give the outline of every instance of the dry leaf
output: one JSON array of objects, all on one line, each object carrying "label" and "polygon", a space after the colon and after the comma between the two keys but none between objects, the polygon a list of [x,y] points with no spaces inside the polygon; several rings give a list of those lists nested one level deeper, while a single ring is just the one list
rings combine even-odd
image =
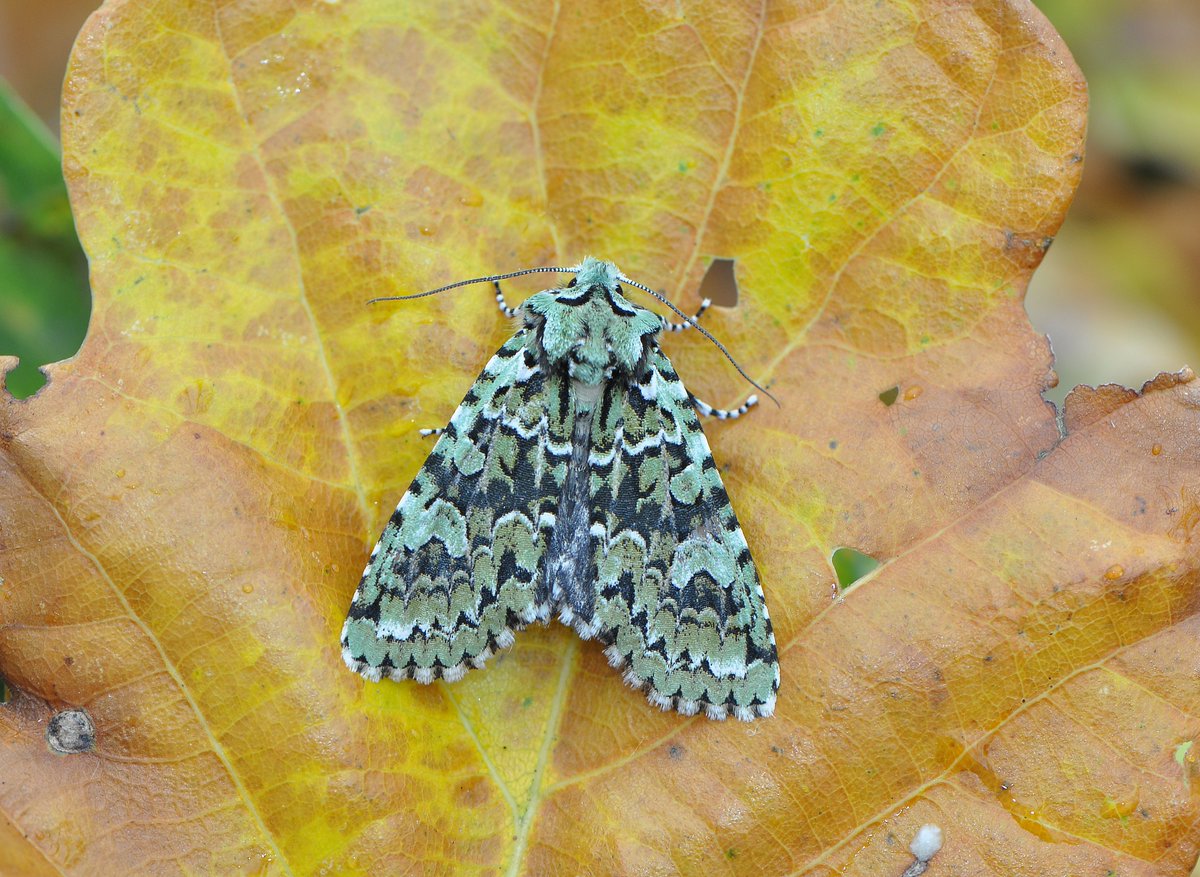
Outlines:
[{"label": "dry leaf", "polygon": [[[756,4],[400,4],[388,2],[123,2],[106,4],[80,35],[66,85],[63,150],[78,226],[91,259],[95,309],[87,345],[36,398],[0,406],[0,670],[14,693],[0,713],[0,869],[8,873],[900,874],[912,859],[907,845],[923,822],[940,825],[946,842],[930,867],[946,874],[1186,874],[1197,858],[1199,653],[1200,393],[1189,374],[1159,379],[1142,392],[1078,390],[1067,405],[1065,439],[1040,392],[1053,377],[1049,349],[1022,312],[1022,290],[1061,221],[1080,172],[1086,89],[1059,38],[1025,0]],[[415,430],[442,424],[507,331],[486,287],[369,309],[364,300],[494,271],[577,260],[591,252],[690,307],[711,258],[734,259],[741,300],[707,325],[783,403],[708,432],[763,577],[783,657],[777,717],[744,725],[659,713],[608,668],[600,649],[557,625],[523,631],[513,650],[456,685],[368,684],[341,665],[337,633],[369,547],[429,447]],[[695,335],[663,342],[690,387],[713,404],[735,404],[748,390],[716,352]],[[93,749],[54,755],[44,739],[51,715],[83,707],[96,726]],[[830,553],[850,545],[883,564],[837,596]]]}]

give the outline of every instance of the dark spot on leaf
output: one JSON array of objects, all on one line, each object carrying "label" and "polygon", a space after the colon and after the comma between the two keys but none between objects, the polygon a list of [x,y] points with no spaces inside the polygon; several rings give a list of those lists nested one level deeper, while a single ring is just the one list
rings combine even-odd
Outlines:
[{"label": "dark spot on leaf", "polygon": [[668,753],[670,758],[677,761],[683,757],[684,751],[682,747],[677,745],[673,745],[669,747]]}]

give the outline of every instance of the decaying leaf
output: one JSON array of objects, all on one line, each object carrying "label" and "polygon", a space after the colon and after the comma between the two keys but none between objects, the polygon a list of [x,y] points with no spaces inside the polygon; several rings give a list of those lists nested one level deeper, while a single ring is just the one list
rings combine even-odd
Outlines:
[{"label": "decaying leaf", "polygon": [[[1086,90],[1065,48],[1026,0],[654,4],[440,3],[113,1],[96,13],[77,42],[64,97],[64,159],[80,236],[90,254],[95,306],[88,342],[36,397],[0,408],[0,670],[13,692],[0,717],[0,870],[13,873],[901,874],[918,826],[938,824],[945,840],[930,869],[963,874],[1187,874],[1197,857],[1200,635],[1200,394],[1189,373],[1159,378],[1141,391],[1076,390],[1060,424],[1039,393],[1053,378],[1049,348],[1022,312],[1022,290],[1061,222],[1080,172]],[[557,625],[523,631],[512,651],[455,685],[368,684],[341,665],[337,634],[369,546],[428,449],[415,430],[441,424],[509,329],[484,288],[369,309],[365,300],[493,271],[577,260],[591,252],[689,307],[712,258],[733,259],[740,299],[707,325],[783,403],[708,432],[764,581],[783,657],[777,717],[749,725],[658,713],[608,669],[600,649]],[[736,404],[747,389],[702,337],[664,342],[689,387],[715,404]],[[46,721],[65,708],[84,708],[95,724],[94,748],[64,757],[47,750]],[[849,546],[882,564],[840,591],[829,558]]]}]

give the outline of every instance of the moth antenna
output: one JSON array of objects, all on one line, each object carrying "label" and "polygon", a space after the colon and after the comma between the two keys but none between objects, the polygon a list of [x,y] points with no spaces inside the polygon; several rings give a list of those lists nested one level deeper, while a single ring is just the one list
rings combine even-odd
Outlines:
[{"label": "moth antenna", "polygon": [[699,325],[691,315],[687,315],[665,297],[654,290],[622,275],[618,279],[649,294],[664,304],[699,332],[717,347],[745,380],[768,397],[779,407],[781,406],[777,398],[748,375],[732,356],[724,345],[703,327]]},{"label": "moth antenna", "polygon": [[459,281],[439,288],[412,295],[378,297],[371,299],[366,303],[370,304],[385,301],[411,300],[429,296],[462,286],[485,282],[492,282],[521,276],[534,273],[554,272],[559,273],[578,273],[579,266],[571,267],[538,267],[525,269],[513,272]]}]

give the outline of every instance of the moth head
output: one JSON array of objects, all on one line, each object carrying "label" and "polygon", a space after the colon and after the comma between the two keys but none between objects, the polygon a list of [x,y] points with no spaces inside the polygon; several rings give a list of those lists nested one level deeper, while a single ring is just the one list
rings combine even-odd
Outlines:
[{"label": "moth head", "polygon": [[538,332],[542,351],[549,364],[566,372],[573,380],[590,385],[641,373],[646,358],[663,326],[662,318],[650,310],[635,305],[624,297],[620,286],[621,274],[616,265],[589,257],[580,264],[572,280],[565,286],[537,293],[523,304],[527,324]]},{"label": "moth head", "polygon": [[778,404],[773,395],[749,377],[720,342],[661,293],[627,277],[612,263],[586,256],[579,265],[570,267],[537,267],[460,281],[417,294],[373,298],[369,303],[421,298],[475,283],[492,282],[497,283],[497,297],[501,304],[498,281],[535,273],[573,273],[574,277],[566,286],[537,293],[520,306],[526,327],[536,332],[545,358],[554,366],[564,366],[575,380],[593,384],[614,378],[618,374],[630,376],[642,374],[647,359],[657,345],[657,335],[666,327],[666,320],[653,312],[635,305],[623,296],[622,283],[643,291],[676,313],[716,346],[748,382]]},{"label": "moth head", "polygon": [[580,263],[573,279],[568,283],[568,288],[584,289],[599,286],[610,290],[618,287],[621,273],[615,264],[588,256]]}]

